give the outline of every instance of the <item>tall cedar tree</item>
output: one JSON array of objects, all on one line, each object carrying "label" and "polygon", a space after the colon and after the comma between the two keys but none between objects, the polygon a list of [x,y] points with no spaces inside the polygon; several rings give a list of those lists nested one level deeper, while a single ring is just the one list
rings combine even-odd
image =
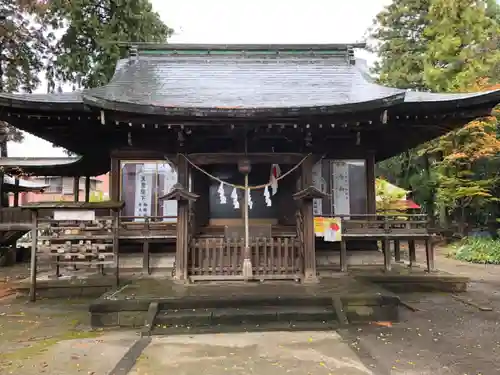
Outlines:
[{"label": "tall cedar tree", "polygon": [[[43,69],[46,56],[50,42],[53,38],[53,34],[51,34],[44,23],[36,22],[43,9],[39,7],[38,2],[9,0],[2,0],[0,4],[0,91],[12,93],[19,91],[30,93],[40,84],[39,76]],[[22,142],[23,134],[18,130],[5,122],[0,122],[0,143],[1,151],[0,156],[7,157],[7,140]],[[2,136],[6,133],[8,137]]]},{"label": "tall cedar tree", "polygon": [[493,80],[500,78],[495,76],[500,60],[500,49],[498,49],[500,38],[500,24],[492,9],[487,6],[495,7],[484,1],[470,0],[432,0],[427,17],[429,21],[424,33],[428,40],[425,53],[424,80],[427,87],[435,92],[464,91],[470,90],[479,78]]},{"label": "tall cedar tree", "polygon": [[[396,0],[378,15],[370,36],[376,39],[380,61],[377,67],[381,83],[402,88],[413,88],[436,91],[471,91],[484,88],[498,81],[500,62],[498,57],[500,41],[499,23],[500,11],[495,1],[440,0],[414,1]],[[379,173],[390,176],[406,188],[415,188],[417,198],[428,207],[428,213],[433,214],[435,195],[431,192],[437,190],[441,206],[446,205],[444,212],[456,207],[458,197],[451,197],[446,191],[457,190],[461,185],[460,193],[477,192],[476,204],[482,205],[489,199],[497,179],[483,173],[492,168],[484,168],[484,164],[494,163],[498,145],[494,136],[496,124],[494,118],[471,123],[462,129],[414,150],[379,164]],[[459,163],[462,169],[465,163],[473,169],[480,163],[482,172],[466,171],[455,182],[449,179]]]},{"label": "tall cedar tree", "polygon": [[395,0],[377,15],[368,36],[373,51],[377,53],[379,60],[376,64],[375,71],[379,77],[379,81],[385,85],[399,88],[426,89],[423,77],[424,54],[426,50],[426,40],[423,32],[428,23],[427,16],[430,0]]},{"label": "tall cedar tree", "polygon": [[95,87],[106,84],[112,77],[118,60],[126,55],[126,50],[120,47],[118,42],[158,42],[165,43],[174,30],[164,24],[157,13],[152,10],[152,6],[149,0],[51,0],[50,5],[51,16],[58,20],[66,28],[62,37],[53,48],[53,65],[48,66],[47,75],[50,85],[50,90],[56,90],[61,83],[71,83],[74,89]]}]

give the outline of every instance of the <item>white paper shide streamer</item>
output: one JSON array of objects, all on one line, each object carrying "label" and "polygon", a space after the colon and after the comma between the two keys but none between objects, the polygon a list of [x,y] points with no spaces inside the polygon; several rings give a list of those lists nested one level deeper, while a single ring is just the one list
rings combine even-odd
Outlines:
[{"label": "white paper shide streamer", "polygon": [[269,191],[269,187],[267,186],[266,186],[264,191],[264,195],[265,201],[267,207],[271,207],[272,205],[271,196]]},{"label": "white paper shide streamer", "polygon": [[233,202],[233,205],[234,209],[238,209],[240,208],[239,205],[238,196],[236,188],[233,188],[231,195],[231,198]]},{"label": "white paper shide streamer", "polygon": [[248,201],[248,205],[249,209],[252,209],[253,207],[253,202],[251,196],[251,192],[249,188],[247,191]]},{"label": "white paper shide streamer", "polygon": [[225,194],[224,187],[224,183],[221,182],[217,191],[219,195],[220,200],[220,204],[226,204],[227,202],[227,200]]}]

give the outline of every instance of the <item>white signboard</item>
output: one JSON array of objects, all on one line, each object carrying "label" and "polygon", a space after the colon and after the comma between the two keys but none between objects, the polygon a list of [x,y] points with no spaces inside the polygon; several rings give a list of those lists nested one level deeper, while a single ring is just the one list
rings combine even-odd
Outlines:
[{"label": "white signboard", "polygon": [[[135,199],[134,217],[144,217],[151,216],[152,210],[152,198],[153,180],[156,170],[156,164],[136,164]],[[135,221],[145,221],[141,218],[136,218]]]},{"label": "white signboard", "polygon": [[[323,192],[327,191],[326,190],[326,182],[323,178],[322,173],[322,162],[321,160],[315,164],[312,171],[313,177],[313,183],[314,187]],[[316,216],[321,216],[323,212],[322,202],[322,198],[317,198],[313,200],[313,214]]]},{"label": "white signboard", "polygon": [[[160,192],[160,195],[164,195],[170,192],[177,181],[177,173],[175,169],[168,163],[158,164],[158,168],[159,180],[163,182],[163,191]],[[167,218],[163,218],[163,221],[168,222],[176,222],[177,212],[177,201],[167,200],[163,200],[163,212],[160,214],[163,216],[174,216]]]},{"label": "white signboard", "polygon": [[344,161],[340,160],[334,160],[333,163],[333,186],[334,208],[334,215],[350,215],[350,203],[349,180],[349,172],[348,163]]},{"label": "white signboard", "polygon": [[95,211],[91,210],[54,210],[54,220],[59,221],[95,221]]}]

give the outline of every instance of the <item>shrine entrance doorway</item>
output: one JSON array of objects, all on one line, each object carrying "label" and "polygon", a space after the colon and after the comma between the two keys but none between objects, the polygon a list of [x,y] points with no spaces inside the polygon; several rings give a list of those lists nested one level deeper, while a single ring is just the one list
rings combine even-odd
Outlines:
[{"label": "shrine entrance doorway", "polygon": [[[271,187],[251,190],[249,196],[249,252],[252,270],[252,279],[262,280],[269,279],[301,279],[303,272],[302,249],[298,240],[295,213],[296,204],[292,196],[296,188],[296,176],[290,175],[279,183],[274,195]],[[222,184],[217,180],[211,178],[209,190],[209,216],[208,225],[191,241],[188,274],[191,280],[245,280],[249,278],[244,275],[245,243],[245,231],[243,214],[244,190],[236,188],[228,184]],[[223,181],[240,186],[244,184],[244,177],[238,170],[236,165],[215,165],[206,169],[214,176]],[[249,186],[263,185],[269,182],[271,165],[267,164],[254,164],[249,175]],[[285,170],[289,166],[280,166]]]}]

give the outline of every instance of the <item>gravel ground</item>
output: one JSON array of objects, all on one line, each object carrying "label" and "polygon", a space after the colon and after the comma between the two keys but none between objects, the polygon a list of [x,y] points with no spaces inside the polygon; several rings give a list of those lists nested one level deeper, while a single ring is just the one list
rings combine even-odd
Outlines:
[{"label": "gravel ground", "polygon": [[[362,374],[385,375],[424,375],[428,374],[445,375],[500,375],[500,266],[469,265],[443,257],[443,251],[437,251],[437,267],[443,270],[471,277],[472,281],[465,297],[481,305],[490,306],[494,311],[483,311],[459,301],[446,294],[411,294],[402,297],[419,311],[401,310],[401,322],[388,327],[375,324],[361,327],[350,326],[337,332],[281,332],[155,337],[142,353],[130,374],[137,375],[151,375],[173,372],[180,375],[229,373],[234,374],[282,374],[341,375]],[[87,300],[41,300],[34,304],[8,297],[0,300],[0,375],[7,374],[33,375],[37,374],[64,375],[82,374],[91,375],[107,375],[112,370],[138,338],[137,331],[90,331],[88,325]],[[16,267],[0,269],[0,280],[6,285],[26,270]],[[423,254],[418,251],[419,260]]]}]

